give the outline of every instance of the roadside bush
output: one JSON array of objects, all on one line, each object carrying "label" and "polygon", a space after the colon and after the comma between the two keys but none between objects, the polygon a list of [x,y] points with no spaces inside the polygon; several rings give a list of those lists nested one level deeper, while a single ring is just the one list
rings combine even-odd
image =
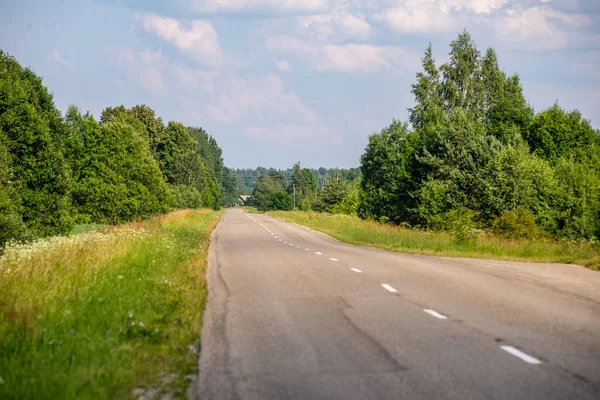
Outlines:
[{"label": "roadside bush", "polygon": [[291,196],[284,191],[276,191],[270,193],[267,203],[267,210],[291,210],[293,205],[293,201]]},{"label": "roadside bush", "polygon": [[531,239],[539,237],[541,232],[535,221],[535,217],[531,211],[523,207],[520,207],[513,210],[503,212],[501,216],[495,219],[492,224],[492,232],[497,235],[508,238],[523,239]]},{"label": "roadside bush", "polygon": [[13,239],[18,240],[23,239],[26,234],[26,228],[19,213],[20,205],[20,198],[13,184],[14,176],[11,165],[11,159],[4,141],[5,137],[0,129],[0,249],[7,242]]},{"label": "roadside bush", "polygon": [[557,234],[569,237],[579,237],[590,238],[600,234],[600,174],[594,166],[577,163],[570,160],[560,160],[555,168],[559,188],[556,194],[558,212],[556,220],[558,230]]},{"label": "roadside bush", "polygon": [[302,211],[311,211],[311,202],[308,197],[306,197],[302,199],[298,206],[298,208]]},{"label": "roadside bush", "polygon": [[173,186],[172,190],[174,201],[174,207],[179,209],[198,208],[202,207],[202,194],[194,187],[189,186],[185,185],[176,185],[178,186]]},{"label": "roadside bush", "polygon": [[445,215],[449,207],[447,198],[448,192],[448,184],[439,180],[430,179],[423,184],[420,189],[419,194],[420,201],[418,205],[418,214],[422,221],[428,226],[434,229],[438,229],[443,228]]},{"label": "roadside bush", "polygon": [[460,208],[449,211],[446,215],[446,229],[450,231],[455,242],[460,243],[471,243],[475,241],[478,233],[477,225],[474,220],[475,214],[472,210],[465,208]]}]

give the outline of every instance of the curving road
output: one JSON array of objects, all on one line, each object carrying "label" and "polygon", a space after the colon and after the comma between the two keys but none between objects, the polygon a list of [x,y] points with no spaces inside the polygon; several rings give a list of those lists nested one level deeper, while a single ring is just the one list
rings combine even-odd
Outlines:
[{"label": "curving road", "polygon": [[213,237],[209,257],[208,279],[209,293],[202,333],[200,369],[193,397],[205,399],[600,399],[600,273],[574,266],[444,258],[409,255],[345,245],[319,233],[263,215],[246,214],[240,209],[227,209]]}]

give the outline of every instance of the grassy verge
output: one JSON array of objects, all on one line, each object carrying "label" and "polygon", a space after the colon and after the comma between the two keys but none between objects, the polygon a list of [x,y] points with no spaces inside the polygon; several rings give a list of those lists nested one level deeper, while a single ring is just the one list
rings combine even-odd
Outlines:
[{"label": "grassy verge", "polygon": [[392,251],[430,255],[540,262],[574,263],[598,270],[600,265],[600,246],[598,242],[543,239],[535,240],[514,240],[497,237],[489,234],[479,236],[474,242],[458,243],[448,233],[424,231],[404,228],[372,221],[366,221],[353,216],[324,214],[294,211],[290,212],[277,211],[267,213],[285,221],[297,223],[327,234],[341,241],[352,244],[375,247]]},{"label": "grassy verge", "polygon": [[189,375],[195,373],[202,311],[206,294],[204,275],[210,235],[218,220],[220,212],[187,210],[174,212],[163,217],[117,227],[107,227],[74,236],[49,238],[29,245],[8,247],[0,261],[0,399],[15,399],[130,398],[143,394],[167,392],[176,397],[185,396]]}]

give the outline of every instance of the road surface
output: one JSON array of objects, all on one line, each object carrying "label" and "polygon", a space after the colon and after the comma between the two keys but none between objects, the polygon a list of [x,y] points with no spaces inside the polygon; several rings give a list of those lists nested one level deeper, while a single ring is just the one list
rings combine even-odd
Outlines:
[{"label": "road surface", "polygon": [[205,399],[600,399],[600,273],[575,266],[443,258],[401,254],[342,244],[322,234],[263,215],[247,214],[239,209],[226,210],[213,237],[209,257],[208,280],[209,294],[202,333],[200,369],[193,397]]}]

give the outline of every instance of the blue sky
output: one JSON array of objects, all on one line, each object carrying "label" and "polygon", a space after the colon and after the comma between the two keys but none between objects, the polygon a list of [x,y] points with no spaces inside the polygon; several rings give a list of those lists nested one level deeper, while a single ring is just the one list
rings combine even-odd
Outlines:
[{"label": "blue sky", "polygon": [[578,108],[596,129],[600,127],[600,0],[175,0],[169,1],[147,0],[3,0],[0,5],[0,48],[16,57],[22,65],[31,66],[53,92],[57,106],[64,111],[70,103],[98,116],[105,106],[147,104],[163,118],[205,128],[221,144],[228,167],[272,166],[285,169],[297,161],[308,167],[356,167],[369,135],[389,124],[393,118],[404,120],[414,101],[409,91],[427,43],[432,41],[438,64],[447,60],[448,44],[464,27],[474,36],[479,48],[494,47],[506,72],[520,74],[527,100],[539,111],[557,102],[566,109]]}]

